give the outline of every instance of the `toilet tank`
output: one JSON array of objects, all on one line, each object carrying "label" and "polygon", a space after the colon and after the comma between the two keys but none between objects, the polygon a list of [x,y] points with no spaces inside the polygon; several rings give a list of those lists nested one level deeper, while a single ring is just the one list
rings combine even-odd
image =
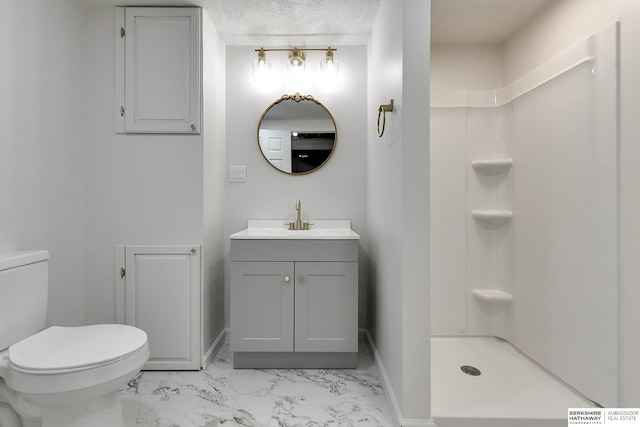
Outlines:
[{"label": "toilet tank", "polygon": [[49,252],[44,250],[36,251],[20,251],[0,254],[0,351],[23,339],[36,333],[45,328],[48,296],[48,266]]}]

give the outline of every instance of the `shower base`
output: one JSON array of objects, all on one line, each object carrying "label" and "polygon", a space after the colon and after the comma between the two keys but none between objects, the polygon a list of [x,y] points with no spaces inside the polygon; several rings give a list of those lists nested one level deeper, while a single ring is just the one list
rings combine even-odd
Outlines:
[{"label": "shower base", "polygon": [[522,354],[506,341],[492,337],[431,337],[432,371],[432,416],[437,427],[567,427],[567,409],[574,407],[595,407],[596,405],[547,372]]}]

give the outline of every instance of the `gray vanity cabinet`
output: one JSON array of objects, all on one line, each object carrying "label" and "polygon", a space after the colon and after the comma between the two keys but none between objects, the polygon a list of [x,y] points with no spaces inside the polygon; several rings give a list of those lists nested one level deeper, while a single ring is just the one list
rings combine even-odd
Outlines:
[{"label": "gray vanity cabinet", "polygon": [[358,292],[357,240],[235,240],[231,239],[231,288],[230,339],[235,368],[260,368],[265,367],[302,368],[355,367],[358,343],[357,324]]}]

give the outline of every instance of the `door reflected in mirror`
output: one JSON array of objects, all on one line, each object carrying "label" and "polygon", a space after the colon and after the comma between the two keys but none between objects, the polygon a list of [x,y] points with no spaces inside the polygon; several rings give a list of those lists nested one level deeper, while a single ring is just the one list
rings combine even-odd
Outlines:
[{"label": "door reflected in mirror", "polygon": [[286,174],[306,174],[317,170],[327,163],[334,151],[337,138],[336,126],[333,117],[323,104],[310,95],[303,96],[297,93],[293,95],[284,95],[269,106],[262,115],[258,128],[258,144],[264,158],[276,169]]}]

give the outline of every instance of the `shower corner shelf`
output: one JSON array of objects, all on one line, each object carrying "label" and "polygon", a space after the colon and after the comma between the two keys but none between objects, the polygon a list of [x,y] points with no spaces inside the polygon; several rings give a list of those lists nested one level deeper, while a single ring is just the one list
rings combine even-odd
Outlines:
[{"label": "shower corner shelf", "polygon": [[477,172],[488,175],[497,175],[507,171],[511,167],[513,163],[513,159],[509,158],[504,158],[502,159],[476,160],[472,161],[471,164],[472,166]]},{"label": "shower corner shelf", "polygon": [[493,289],[475,289],[471,292],[475,298],[482,301],[499,304],[508,304],[512,303],[513,299],[512,294],[501,290]]},{"label": "shower corner shelf", "polygon": [[474,210],[470,213],[474,219],[484,222],[491,225],[501,225],[505,224],[510,221],[513,217],[513,212],[509,210]]}]

